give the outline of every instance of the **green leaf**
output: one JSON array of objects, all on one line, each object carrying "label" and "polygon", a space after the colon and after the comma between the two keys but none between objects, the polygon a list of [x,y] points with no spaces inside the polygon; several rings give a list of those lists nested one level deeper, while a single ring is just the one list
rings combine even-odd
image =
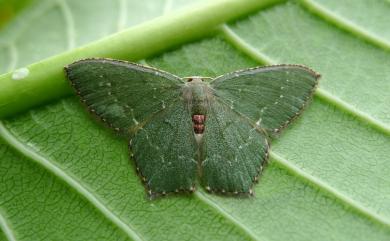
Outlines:
[{"label": "green leaf", "polygon": [[[191,25],[185,17],[181,23],[189,28],[181,34],[181,41],[193,39],[195,43],[187,44],[158,56],[147,58],[144,62],[181,76],[196,75],[214,76],[238,69],[255,66],[261,63],[299,63],[315,68],[323,77],[313,102],[300,119],[272,144],[271,161],[256,188],[254,198],[240,199],[213,196],[198,191],[191,197],[171,197],[154,201],[147,201],[143,188],[127,155],[127,143],[95,123],[84,111],[76,97],[62,99],[5,120],[1,126],[0,163],[0,239],[17,240],[122,240],[130,239],[161,240],[388,240],[390,236],[390,161],[390,147],[389,67],[390,55],[384,46],[373,40],[379,37],[388,44],[390,29],[378,23],[390,22],[389,14],[381,14],[385,7],[379,0],[371,3],[369,11],[363,11],[364,1],[355,1],[351,4],[340,2],[332,5],[326,1],[306,1],[301,5],[297,3],[282,3],[253,13],[249,16],[223,26],[220,32],[199,39],[200,24],[191,34]],[[1,30],[0,67],[2,72],[18,68],[99,38],[118,30],[118,25],[127,26],[161,14],[162,10],[158,5],[138,3],[138,8],[126,1],[117,2],[127,5],[128,14],[117,14],[120,5],[111,1],[93,1],[100,4],[87,5],[88,1],[69,1],[38,1],[21,12]],[[41,69],[41,76],[50,81],[61,75],[58,69],[83,55],[83,48],[70,53],[60,61],[48,60],[35,65]],[[21,85],[8,93],[27,92],[32,96],[18,101],[22,103],[42,98],[48,100],[65,91],[49,87],[53,94],[33,88],[21,81]],[[105,49],[95,48],[109,56],[130,48],[127,42],[110,42]],[[171,42],[162,41],[143,56],[143,48],[136,57],[155,55],[155,50],[171,48]],[[153,20],[148,26],[159,26],[160,20]],[[0,107],[9,100],[1,95]],[[216,15],[213,25],[217,25],[220,15]],[[62,83],[53,83],[56,87],[63,88]],[[352,26],[360,31],[353,31],[347,26]],[[123,58],[131,59],[126,51]],[[117,24],[118,19],[127,24]],[[167,12],[167,18],[175,14]],[[110,53],[113,48],[119,52]]]}]

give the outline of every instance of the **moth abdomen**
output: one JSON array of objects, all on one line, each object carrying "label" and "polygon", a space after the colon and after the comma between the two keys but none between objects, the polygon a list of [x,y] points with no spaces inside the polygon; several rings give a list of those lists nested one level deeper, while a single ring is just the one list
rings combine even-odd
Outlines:
[{"label": "moth abdomen", "polygon": [[205,128],[204,124],[206,117],[207,116],[203,115],[196,114],[192,116],[193,126],[193,127],[195,134],[203,134]]},{"label": "moth abdomen", "polygon": [[187,102],[190,110],[192,114],[193,129],[195,134],[203,134],[205,127],[205,121],[207,113],[207,109],[210,96],[210,91],[208,83],[204,83],[202,77],[188,77],[187,80],[186,88],[183,93],[183,95]]}]

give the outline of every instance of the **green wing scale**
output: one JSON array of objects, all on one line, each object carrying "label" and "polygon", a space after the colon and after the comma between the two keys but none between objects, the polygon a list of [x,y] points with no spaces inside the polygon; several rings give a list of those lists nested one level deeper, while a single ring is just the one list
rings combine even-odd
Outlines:
[{"label": "green wing scale", "polygon": [[191,116],[187,110],[183,100],[179,99],[172,103],[168,109],[159,113],[141,129],[137,133],[131,141],[130,147],[137,165],[138,170],[143,177],[143,180],[147,187],[150,195],[155,195],[183,191],[195,191],[194,182],[196,176],[197,164],[195,157],[197,149],[195,138],[193,134],[192,127]]},{"label": "green wing scale", "polygon": [[207,190],[222,193],[240,194],[245,193],[252,194],[252,185],[257,179],[268,157],[269,145],[266,137],[262,130],[254,125],[248,122],[248,120],[230,109],[230,107],[223,104],[217,100],[212,102],[207,116],[203,145],[201,148],[201,176],[203,184]]},{"label": "green wing scale", "polygon": [[181,94],[181,85],[184,84],[180,78],[173,75],[156,69],[143,66],[122,61],[106,59],[87,59],[73,63],[65,68],[68,78],[82,101],[87,107],[89,111],[95,114],[104,122],[114,129],[125,135],[132,134],[156,113],[162,110],[171,102],[177,99]]},{"label": "green wing scale", "polygon": [[236,194],[253,192],[252,187],[257,180],[268,158],[269,146],[268,136],[279,132],[301,113],[314,91],[319,75],[306,67],[295,65],[278,65],[242,70],[227,74],[212,80],[210,86],[213,91],[213,100],[209,101],[210,105],[205,126],[204,139],[202,149],[201,168],[202,180],[207,190],[223,193],[231,193]]},{"label": "green wing scale", "polygon": [[268,159],[269,143],[268,137],[278,133],[300,114],[312,96],[320,75],[305,67],[296,65],[279,65],[242,70],[227,74],[208,81],[201,77],[180,78],[167,72],[123,61],[104,59],[88,59],[76,62],[65,68],[68,79],[87,109],[110,127],[128,138],[130,149],[138,171],[151,197],[174,192],[194,192],[197,171],[201,182],[207,191],[225,194],[253,194],[252,188]]},{"label": "green wing scale", "polygon": [[245,116],[265,130],[271,135],[279,132],[301,113],[308,101],[312,96],[318,81],[319,75],[306,67],[298,65],[277,65],[273,66],[261,67],[238,71],[216,78],[211,84],[215,90],[215,94],[224,102],[237,112]]}]

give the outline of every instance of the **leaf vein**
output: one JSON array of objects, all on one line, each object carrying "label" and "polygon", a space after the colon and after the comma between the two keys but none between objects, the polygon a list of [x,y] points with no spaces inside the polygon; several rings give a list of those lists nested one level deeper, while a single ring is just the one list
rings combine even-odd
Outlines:
[{"label": "leaf vein", "polygon": [[371,220],[384,226],[390,227],[390,220],[375,213],[358,202],[352,199],[335,188],[331,186],[317,177],[313,176],[306,172],[301,168],[295,165],[290,161],[282,157],[278,154],[272,151],[271,150],[270,156],[274,161],[290,171],[296,175],[306,180],[311,184],[316,187],[326,192],[331,194],[335,197],[341,201],[354,209]]},{"label": "leaf vein", "polygon": [[201,191],[197,191],[194,195],[199,199],[208,205],[216,210],[225,218],[230,221],[238,227],[244,232],[253,240],[261,241],[260,240],[250,229],[248,229],[245,225],[244,226],[240,220],[238,220],[219,205],[209,198],[202,192]]},{"label": "leaf vein", "polygon": [[10,43],[8,46],[8,47],[10,58],[8,67],[8,71],[11,71],[15,69],[17,65],[18,59],[18,51],[16,47],[13,43]]},{"label": "leaf vein", "polygon": [[7,45],[11,43],[16,42],[21,36],[30,26],[31,22],[35,21],[37,19],[47,12],[51,10],[51,8],[56,5],[54,5],[55,1],[43,0],[45,1],[41,1],[37,2],[36,6],[32,8],[29,9],[29,14],[24,17],[26,18],[22,19],[18,19],[17,17],[13,24],[11,28],[7,26],[0,34],[0,45]]},{"label": "leaf vein", "polygon": [[68,48],[69,50],[74,48],[76,46],[75,39],[75,25],[72,13],[70,8],[66,1],[67,0],[58,0],[57,3],[60,8],[61,11],[67,26],[66,31],[67,32]]},{"label": "leaf vein", "polygon": [[117,29],[119,31],[123,30],[126,26],[127,12],[127,1],[125,0],[118,0],[119,2],[118,16]]},{"label": "leaf vein", "polygon": [[170,11],[171,13],[172,8],[172,4],[173,4],[172,0],[165,0],[164,6],[163,9],[163,15],[167,15]]},{"label": "leaf vein", "polygon": [[351,21],[328,9],[324,6],[319,3],[312,0],[300,0],[301,4],[308,9],[317,15],[329,22],[357,36],[366,40],[371,43],[387,50],[390,50],[390,42],[387,40],[368,30]]},{"label": "leaf vein", "polygon": [[6,238],[10,241],[16,241],[16,239],[12,230],[3,214],[0,209],[0,231],[1,229],[4,233]]},{"label": "leaf vein", "polygon": [[[327,103],[336,107],[337,109],[347,113],[355,117],[360,121],[367,124],[372,127],[376,130],[381,132],[387,135],[390,135],[390,126],[376,119],[370,115],[362,111],[350,104],[336,96],[330,93],[322,88],[317,88],[315,92],[315,96],[321,99]],[[269,57],[262,53],[245,41],[226,25],[223,25],[221,30],[226,39],[235,47],[243,52],[256,61],[262,64],[269,65],[276,64],[279,62]]]},{"label": "leaf vein", "polygon": [[4,123],[0,121],[0,136],[9,146],[13,148],[22,155],[26,157],[32,161],[38,164],[51,173],[57,178],[62,180],[66,183],[87,200],[99,211],[109,220],[125,233],[133,240],[139,241],[143,240],[141,236],[136,232],[134,227],[126,223],[111,210],[107,206],[85,187],[83,185],[80,180],[78,180],[74,177],[68,174],[58,166],[42,155],[38,153],[34,150],[30,148],[25,145],[14,136],[7,128]]}]

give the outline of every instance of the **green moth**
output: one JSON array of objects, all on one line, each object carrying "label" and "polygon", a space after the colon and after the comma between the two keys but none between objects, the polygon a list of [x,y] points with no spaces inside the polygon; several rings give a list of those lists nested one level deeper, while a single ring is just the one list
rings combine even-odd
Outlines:
[{"label": "green moth", "polygon": [[129,149],[136,164],[136,168],[151,196],[163,195],[172,192],[195,191],[196,175],[206,190],[224,194],[253,194],[252,188],[267,161],[269,153],[269,137],[278,133],[300,114],[312,96],[320,75],[306,67],[297,65],[279,65],[246,69],[233,72],[215,78],[193,77],[182,78],[157,69],[123,61],[107,59],[87,59],[73,63],[65,68],[68,79],[78,95],[89,111],[94,114],[109,126],[129,139]]}]

